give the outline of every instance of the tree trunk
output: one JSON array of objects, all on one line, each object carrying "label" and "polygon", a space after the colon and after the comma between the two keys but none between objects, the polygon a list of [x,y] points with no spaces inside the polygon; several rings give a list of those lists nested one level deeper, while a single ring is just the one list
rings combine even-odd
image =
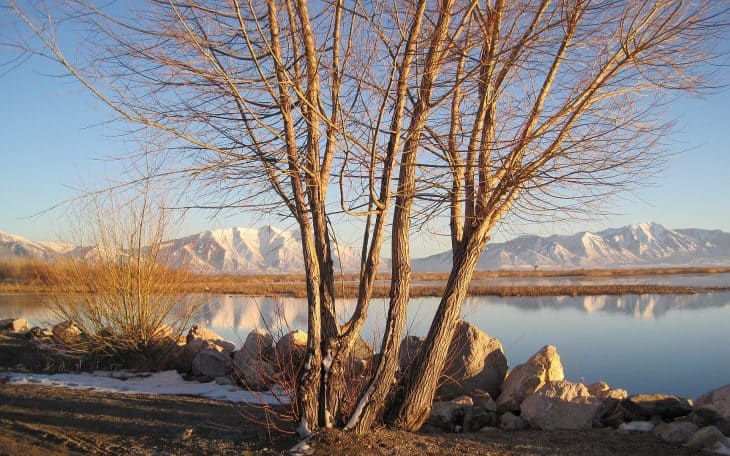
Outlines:
[{"label": "tree trunk", "polygon": [[411,366],[407,370],[400,384],[386,417],[386,421],[396,427],[410,431],[417,431],[429,417],[431,406],[446,359],[452,335],[460,314],[461,307],[465,297],[479,257],[487,240],[486,234],[477,237],[476,231],[463,248],[454,253],[454,264],[443,296],[432,322],[428,335]]},{"label": "tree trunk", "polygon": [[312,229],[307,220],[303,220],[300,224],[302,239],[303,256],[306,274],[306,284],[308,300],[308,330],[307,351],[304,364],[301,368],[297,381],[297,401],[299,408],[299,426],[296,431],[302,438],[310,435],[312,430],[319,426],[321,414],[321,364],[322,360],[321,347],[320,282],[319,271],[314,246]]}]

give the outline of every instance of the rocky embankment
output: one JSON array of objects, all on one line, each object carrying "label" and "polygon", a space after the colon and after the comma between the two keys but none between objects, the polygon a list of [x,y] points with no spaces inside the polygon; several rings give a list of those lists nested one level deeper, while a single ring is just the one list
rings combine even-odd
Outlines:
[{"label": "rocky embankment", "polygon": [[[526,362],[509,370],[502,344],[468,322],[461,321],[454,332],[440,386],[427,425],[451,432],[487,432],[498,429],[508,432],[526,429],[546,430],[586,430],[594,428],[612,428],[620,432],[653,432],[664,441],[718,454],[730,455],[730,383],[693,400],[666,394],[629,395],[626,390],[612,387],[604,382],[585,384],[566,380],[560,358],[555,347],[546,345]],[[269,332],[259,329],[253,330],[239,349],[209,329],[197,325],[192,327],[186,337],[176,342],[173,361],[178,371],[189,380],[237,385],[250,390],[262,391],[285,386],[303,363],[307,340],[306,332],[292,331],[275,340]],[[41,350],[54,346],[54,340],[80,336],[78,328],[67,322],[48,328],[29,328],[25,319],[0,320],[0,330],[9,333],[22,334]],[[347,366],[351,378],[365,378],[377,358],[366,343],[360,339]],[[400,370],[406,369],[423,342],[422,338],[408,336],[402,341],[399,360]]]}]

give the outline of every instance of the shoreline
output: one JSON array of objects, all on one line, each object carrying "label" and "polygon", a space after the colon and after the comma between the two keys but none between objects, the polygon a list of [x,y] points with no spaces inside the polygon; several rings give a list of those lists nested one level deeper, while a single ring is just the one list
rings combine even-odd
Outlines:
[{"label": "shoreline", "polygon": [[[191,396],[189,392],[161,393],[160,389],[177,389],[183,380],[177,372],[115,374],[111,371],[52,375],[31,375],[0,371],[0,445],[8,455],[77,454],[145,454],[161,450],[166,453],[203,454],[287,454],[298,439],[292,436],[295,423],[278,404],[235,403],[217,394]],[[489,394],[481,403],[461,401],[470,396],[434,403],[431,417],[418,433],[384,429],[361,436],[336,430],[322,430],[309,440],[314,455],[351,454],[354,447],[368,450],[356,454],[381,455],[438,454],[442,455],[491,454],[498,456],[517,454],[540,455],[592,455],[633,454],[639,456],[666,454],[688,455],[697,454],[697,450],[683,446],[669,431],[680,425],[704,432],[693,423],[693,402],[667,394],[629,396],[625,390],[610,388],[604,381],[589,385],[545,378],[546,386],[533,393],[523,403],[539,398],[544,388],[589,388],[590,397],[574,401],[568,397],[552,405],[568,415],[550,415],[551,419],[565,419],[588,406],[599,420],[578,428],[542,427],[524,406],[519,417],[508,411],[499,412]],[[480,410],[498,420],[472,428],[455,410],[460,407]],[[516,373],[524,365],[538,363],[563,368],[556,351],[550,354],[550,347],[545,347],[526,363],[513,368]],[[22,334],[0,334],[0,352],[18,347],[14,342],[31,347],[31,341]],[[246,394],[246,387],[232,387],[225,395]],[[502,394],[514,393],[506,378],[502,386]],[[674,408],[644,410],[666,402]],[[82,383],[79,377],[93,378],[89,386]],[[146,385],[148,389],[135,391],[135,383]],[[206,390],[218,381],[197,385]],[[452,411],[442,417],[439,411],[445,407]],[[677,407],[683,409],[680,417],[673,416]],[[172,415],[178,417],[173,424],[165,418]],[[1,365],[16,364],[7,358]],[[28,381],[18,382],[16,377],[27,377]],[[537,357],[545,351],[546,357]]]},{"label": "shoreline", "polygon": [[[730,292],[730,286],[715,287],[630,284],[599,284],[597,285],[547,285],[525,286],[495,286],[473,285],[469,287],[467,296],[524,297],[568,296],[574,297],[608,295],[608,296],[657,294],[662,295],[674,294],[681,295],[721,292]],[[202,286],[194,284],[187,284],[174,288],[174,291],[189,294],[224,294],[267,297],[279,297],[306,298],[306,289],[298,284],[272,282],[255,284],[231,284],[224,286]],[[35,284],[13,284],[1,283],[0,288],[1,293],[53,293],[54,287]],[[411,298],[422,297],[441,297],[445,284],[438,283],[433,285],[416,284],[410,287]],[[335,287],[337,298],[356,298],[358,294],[358,284],[343,284]],[[372,298],[388,298],[390,290],[388,286],[374,285]]]},{"label": "shoreline", "polygon": [[[589,282],[620,278],[636,278],[726,274],[730,273],[730,267],[710,266],[706,267],[681,267],[559,270],[514,270],[480,271],[475,272],[468,292],[468,296],[488,296],[509,297],[532,296],[580,296],[646,294],[692,294],[730,291],[730,286],[697,286],[687,285],[586,283],[582,284],[526,284],[518,285],[502,284],[492,285],[473,282],[514,278],[523,281],[531,279],[561,279],[572,278]],[[181,271],[179,277],[172,276],[173,282],[159,285],[166,292],[178,292],[188,294],[236,294],[252,296],[305,298],[306,294],[304,278],[302,274],[243,274],[239,275],[225,274],[194,274]],[[448,273],[416,272],[411,275],[410,297],[441,297],[448,278]],[[52,280],[43,279],[41,274],[21,277],[0,277],[0,292],[35,293],[49,293],[56,289]],[[359,280],[356,274],[338,274],[335,280],[335,291],[338,298],[353,298],[359,295]],[[389,273],[379,273],[373,288],[372,298],[389,297]],[[78,292],[85,291],[80,286]]]}]

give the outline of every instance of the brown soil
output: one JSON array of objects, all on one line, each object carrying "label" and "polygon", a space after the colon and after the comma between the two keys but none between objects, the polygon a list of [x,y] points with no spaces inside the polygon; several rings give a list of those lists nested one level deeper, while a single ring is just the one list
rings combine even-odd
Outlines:
[{"label": "brown soil", "polygon": [[253,422],[251,416],[262,418],[263,412],[257,409],[246,409],[236,404],[193,397],[103,393],[34,386],[0,385],[0,455],[94,454],[105,455],[148,455],[169,454],[202,455],[279,454],[297,441],[290,435],[268,433],[264,425]]},{"label": "brown soil", "polygon": [[[0,455],[24,456],[93,454],[106,455],[169,455],[283,454],[297,442],[295,437],[263,425],[265,421],[263,409],[196,397],[105,393],[34,386],[5,384],[0,370]],[[463,434],[449,434],[428,428],[419,433],[407,433],[383,429],[363,436],[335,431],[322,432],[309,442],[316,455],[501,455],[698,455],[695,451],[666,443],[651,434],[625,434],[609,429],[552,432],[524,431],[508,433],[497,430]],[[0,333],[0,368],[4,370],[21,370],[42,371],[50,365],[43,352],[30,350],[29,342],[23,338]],[[279,423],[279,429],[292,429],[292,423]]]},{"label": "brown soil", "polygon": [[[35,386],[0,385],[0,455],[25,456],[56,454],[150,455],[175,454],[185,455],[268,454],[283,454],[296,443],[295,437],[267,431],[264,426],[251,421],[250,414],[262,415],[260,410],[245,409],[239,405],[200,398],[87,392]],[[522,431],[508,433],[497,430],[464,434],[448,434],[437,431],[414,434],[383,429],[363,436],[337,431],[329,431],[317,435],[310,443],[315,455],[456,455],[635,455],[639,456],[682,455],[699,455],[695,451],[663,442],[652,434],[624,434],[613,430],[567,431],[554,432]]]},{"label": "brown soil", "polygon": [[383,430],[363,436],[357,436],[347,433],[333,431],[318,435],[311,443],[315,455],[333,455],[356,454],[365,456],[376,455],[401,455],[405,456],[426,455],[451,456],[490,455],[501,456],[505,455],[564,456],[593,456],[634,455],[639,456],[688,455],[699,455],[697,451],[664,442],[654,435],[648,434],[626,434],[608,428],[582,431],[555,431],[549,432],[530,430],[511,432],[504,432],[495,429],[466,434],[446,434],[439,431],[432,433],[425,431],[415,434],[387,430]]}]

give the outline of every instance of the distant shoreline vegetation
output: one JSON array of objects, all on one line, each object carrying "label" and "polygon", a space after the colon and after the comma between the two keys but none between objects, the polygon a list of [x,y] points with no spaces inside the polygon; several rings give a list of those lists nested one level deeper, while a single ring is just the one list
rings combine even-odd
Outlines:
[{"label": "distant shoreline vegetation", "polygon": [[[306,297],[303,274],[198,274],[191,279],[189,272],[181,271],[179,280],[172,284],[172,289],[184,293],[241,294],[256,296],[269,296]],[[728,286],[715,287],[635,284],[602,284],[524,285],[516,286],[473,284],[469,289],[469,296],[575,296],[641,294],[687,294],[723,291],[730,291]],[[730,273],[730,266],[707,267],[665,267],[616,269],[542,270],[513,270],[477,271],[472,279],[476,282],[495,278],[562,278],[595,279],[608,278],[666,276],[682,274],[713,274]],[[52,292],[59,265],[36,259],[13,259],[0,262],[0,292]],[[447,273],[412,273],[411,297],[441,296],[448,277]],[[354,274],[342,274],[337,276],[335,289],[338,296],[346,298],[356,297],[358,292],[358,276]],[[389,293],[388,285],[375,285],[374,297],[387,297]],[[381,272],[376,280],[389,281],[390,274]],[[163,284],[166,291],[171,290],[170,284]],[[93,274],[93,265],[88,265],[89,271]],[[78,292],[89,291],[80,286]]]}]

